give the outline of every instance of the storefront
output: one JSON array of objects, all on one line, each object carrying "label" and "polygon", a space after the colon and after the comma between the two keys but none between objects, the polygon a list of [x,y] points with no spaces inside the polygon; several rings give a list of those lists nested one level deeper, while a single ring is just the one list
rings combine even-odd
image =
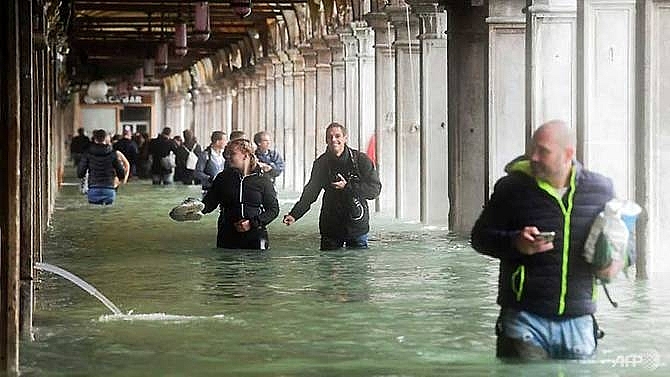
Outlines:
[{"label": "storefront", "polygon": [[80,95],[75,111],[74,134],[79,127],[85,128],[87,135],[91,135],[94,129],[103,129],[112,135],[121,134],[124,129],[130,129],[133,133],[138,132],[151,135],[159,131],[156,105],[155,95],[159,95],[160,91],[142,91],[127,96],[109,95],[94,101],[89,98]]}]

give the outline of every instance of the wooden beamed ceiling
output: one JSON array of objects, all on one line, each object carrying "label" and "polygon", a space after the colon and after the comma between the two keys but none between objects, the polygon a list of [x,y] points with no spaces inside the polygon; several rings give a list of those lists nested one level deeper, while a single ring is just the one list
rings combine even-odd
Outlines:
[{"label": "wooden beamed ceiling", "polygon": [[[252,2],[252,14],[242,19],[235,11],[232,4],[244,0],[208,1],[211,34],[207,41],[197,41],[192,38],[194,23],[194,7],[197,1],[163,0],[62,0],[68,3],[70,11],[67,28],[67,39],[69,50],[67,57],[68,76],[71,83],[86,84],[93,80],[102,79],[110,83],[121,81],[131,77],[136,69],[142,67],[143,60],[148,57],[154,57],[159,44],[166,41],[169,46],[168,69],[163,71],[156,70],[155,79],[186,70],[200,59],[214,55],[221,49],[235,44],[252,35],[259,35],[261,46],[267,46],[268,28],[278,19],[282,19],[282,11],[293,9],[295,4],[304,3],[308,0],[280,0],[273,2]],[[186,23],[189,37],[187,55],[182,57],[175,54],[174,37],[175,24],[180,20]]]}]

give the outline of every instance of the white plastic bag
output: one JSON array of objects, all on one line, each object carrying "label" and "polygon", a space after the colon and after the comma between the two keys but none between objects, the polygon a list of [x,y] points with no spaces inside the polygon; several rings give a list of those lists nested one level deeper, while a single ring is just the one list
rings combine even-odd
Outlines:
[{"label": "white plastic bag", "polygon": [[632,237],[632,229],[629,228],[622,217],[630,216],[635,217],[640,213],[641,209],[635,202],[613,199],[606,203],[605,208],[597,217],[594,221],[584,245],[584,257],[587,262],[593,264],[594,268],[599,269],[606,268],[614,261],[621,261],[628,264],[629,237]]}]

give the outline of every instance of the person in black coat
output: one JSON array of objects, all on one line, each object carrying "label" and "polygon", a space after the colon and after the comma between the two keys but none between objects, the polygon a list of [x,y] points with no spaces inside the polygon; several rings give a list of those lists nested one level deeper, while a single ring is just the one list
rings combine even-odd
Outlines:
[{"label": "person in black coat", "polygon": [[373,163],[367,155],[347,146],[347,130],[343,125],[333,122],[326,128],[326,142],[328,146],[326,152],[317,158],[313,165],[310,178],[299,200],[284,218],[283,222],[287,225],[291,225],[308,211],[322,190],[324,190],[319,221],[319,227],[321,235],[321,250],[329,250],[338,249],[346,245],[347,248],[368,248],[369,210],[367,201],[377,198],[381,190],[381,183]]},{"label": "person in black coat", "polygon": [[[529,359],[558,358],[579,359],[590,357],[595,351],[597,327],[593,318],[596,307],[594,298],[595,278],[609,271],[594,271],[582,256],[585,240],[596,217],[614,195],[611,180],[597,173],[586,170],[575,159],[575,134],[563,121],[555,120],[546,123],[537,129],[533,135],[528,155],[512,161],[506,168],[508,175],[497,181],[493,194],[472,229],[472,245],[475,251],[500,259],[500,270],[497,302],[502,307],[497,325],[497,357]],[[543,238],[539,232],[554,232],[554,237]]]},{"label": "person in black coat", "polygon": [[132,140],[132,131],[129,129],[124,129],[122,138],[116,142],[113,146],[114,149],[122,153],[127,159],[130,165],[130,169],[129,176],[133,177],[137,177],[137,166],[139,150],[136,142]]},{"label": "person in black coat", "polygon": [[117,151],[113,150],[112,146],[107,143],[107,133],[103,130],[97,130],[93,132],[93,144],[91,144],[81,159],[77,171],[78,177],[83,179],[88,172],[88,188],[87,195],[89,203],[94,204],[112,204],[116,197],[115,183],[115,179],[124,180],[126,172],[121,162],[118,158]]},{"label": "person in black coat", "polygon": [[91,143],[91,141],[85,134],[85,129],[80,127],[77,131],[78,134],[72,140],[70,146],[71,157],[73,161],[75,168],[78,167],[80,161],[82,157],[87,150]]},{"label": "person in black coat", "polygon": [[[149,153],[152,159],[151,170],[152,180],[152,184],[157,185],[161,184],[168,185],[173,184],[174,180],[174,155],[177,150],[177,146],[170,136],[171,134],[171,128],[165,127],[161,133],[156,138],[151,140],[149,146]],[[172,165],[165,163],[167,162],[163,159],[172,156]]]},{"label": "person in black coat", "polygon": [[266,226],[278,216],[279,207],[274,186],[268,177],[264,175],[257,163],[251,143],[247,140],[239,139],[228,143],[224,152],[225,158],[231,165],[217,175],[202,201],[205,206],[201,213],[209,213],[220,207],[220,213],[218,221],[217,247],[231,249],[256,249],[263,250],[269,248],[269,239]]}]

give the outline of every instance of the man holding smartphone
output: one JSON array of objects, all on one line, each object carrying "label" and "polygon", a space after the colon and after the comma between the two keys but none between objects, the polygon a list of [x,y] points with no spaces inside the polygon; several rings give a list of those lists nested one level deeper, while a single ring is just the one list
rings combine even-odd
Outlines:
[{"label": "man holding smartphone", "polygon": [[368,248],[369,212],[367,201],[375,199],[381,191],[381,183],[373,163],[367,155],[347,146],[347,129],[339,123],[331,123],[326,130],[327,150],[314,161],[310,177],[299,200],[284,218],[283,222],[288,226],[292,224],[306,213],[323,188],[324,192],[319,221],[319,227],[321,235],[320,250],[334,250],[345,246],[349,248]]},{"label": "man holding smartphone", "polygon": [[603,271],[593,271],[582,256],[584,243],[595,218],[614,195],[611,180],[599,174],[586,170],[575,159],[576,142],[573,130],[563,121],[553,120],[544,124],[534,132],[527,155],[516,159],[506,166],[507,175],[497,182],[493,193],[472,230],[472,247],[479,252],[500,259],[500,273],[497,302],[502,308],[496,325],[497,343],[496,355],[503,358],[540,359],[550,358],[571,359],[589,358],[595,352],[597,327],[593,314],[596,310],[594,275],[598,276]]}]

